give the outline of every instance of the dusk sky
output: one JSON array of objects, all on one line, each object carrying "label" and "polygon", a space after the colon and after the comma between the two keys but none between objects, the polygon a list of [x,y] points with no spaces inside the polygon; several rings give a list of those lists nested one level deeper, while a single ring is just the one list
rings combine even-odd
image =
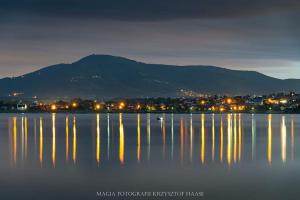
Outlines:
[{"label": "dusk sky", "polygon": [[0,77],[17,76],[50,65],[60,63],[70,63],[90,54],[108,54],[122,56],[145,62],[184,65],[214,65],[233,69],[254,70],[279,78],[300,78],[300,0],[295,0],[0,0]]}]

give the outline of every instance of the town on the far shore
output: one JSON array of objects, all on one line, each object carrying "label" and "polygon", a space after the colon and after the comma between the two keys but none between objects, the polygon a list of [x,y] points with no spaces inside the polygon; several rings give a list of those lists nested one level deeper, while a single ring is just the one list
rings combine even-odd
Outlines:
[{"label": "town on the far shore", "polygon": [[80,112],[84,113],[95,112],[129,112],[127,113],[146,112],[183,113],[222,113],[227,112],[250,113],[300,113],[300,94],[293,92],[286,93],[277,93],[266,95],[252,95],[240,96],[218,95],[203,95],[196,97],[189,97],[167,98],[162,97],[154,98],[117,98],[105,101],[94,99],[83,99],[77,98],[66,100],[44,100],[34,97],[29,99],[21,98],[16,95],[0,100],[0,112],[52,112],[56,113]]}]

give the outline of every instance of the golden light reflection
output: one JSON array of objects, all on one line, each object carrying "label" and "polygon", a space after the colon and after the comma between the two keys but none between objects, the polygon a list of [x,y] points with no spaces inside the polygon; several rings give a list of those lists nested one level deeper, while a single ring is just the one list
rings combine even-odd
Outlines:
[{"label": "golden light reflection", "polygon": [[121,164],[123,165],[124,163],[124,149],[125,151],[124,147],[125,143],[124,145],[124,129],[123,124],[122,113],[120,113],[119,116],[119,159]]},{"label": "golden light reflection", "polygon": [[56,156],[56,117],[54,112],[52,115],[52,163],[55,168]]},{"label": "golden light reflection", "polygon": [[15,117],[13,117],[13,149],[14,149],[13,154],[13,158],[15,165],[17,161],[17,118]]},{"label": "golden light reflection", "polygon": [[40,163],[42,166],[43,160],[43,120],[44,119],[40,118],[40,131],[39,146],[39,157]]},{"label": "golden light reflection", "polygon": [[241,158],[242,146],[242,129],[241,118],[241,114],[239,114],[238,117],[238,159],[240,163]]},{"label": "golden light reflection", "polygon": [[224,135],[223,131],[224,133],[223,126],[223,119],[221,115],[221,120],[220,124],[221,122],[220,127],[220,161],[223,162],[223,155],[224,141]]},{"label": "golden light reflection", "polygon": [[215,153],[215,116],[216,115],[212,114],[212,161],[214,161]]},{"label": "golden light reflection", "polygon": [[235,113],[234,115],[234,163],[236,163],[237,157],[237,118]]},{"label": "golden light reflection", "polygon": [[22,115],[21,120],[21,156],[22,162],[24,159],[24,142],[25,144],[24,139],[24,118]]},{"label": "golden light reflection", "polygon": [[73,161],[75,165],[77,158],[77,138],[76,123],[76,117],[74,117],[73,120]]},{"label": "golden light reflection", "polygon": [[66,116],[66,123],[65,121],[66,125],[66,142],[65,140],[66,144],[66,151],[65,149],[66,153],[66,161],[70,160],[69,159],[69,118],[70,117]]},{"label": "golden light reflection", "polygon": [[255,116],[256,115],[252,114],[252,118],[251,122],[252,126],[252,160],[254,160],[256,155],[255,156],[256,152],[256,123]]},{"label": "golden light reflection", "polygon": [[101,151],[100,153],[101,150],[100,147],[101,144],[99,143],[101,142],[100,139],[100,114],[97,114],[96,117],[96,159],[98,166],[100,162]]},{"label": "golden light reflection", "polygon": [[286,131],[285,116],[282,116],[281,127],[281,158],[283,163],[287,162],[286,161]]},{"label": "golden light reflection", "polygon": [[[227,139],[226,136],[226,120],[223,125],[224,119],[220,118],[220,150],[217,144],[219,136],[216,136],[216,124],[214,113],[211,119],[211,148],[206,149],[205,142],[210,142],[210,135],[206,135],[205,124],[205,114],[201,114],[201,118],[200,155],[201,162],[205,164],[211,155],[205,155],[205,149],[207,154],[211,154],[212,162],[218,157],[218,150],[220,153],[220,161],[231,165],[241,160],[242,144],[243,137],[241,115],[237,114],[227,114]],[[17,116],[9,119],[10,127],[9,157],[11,162],[21,162],[21,156],[26,161],[30,156],[29,152],[33,152],[29,145],[35,141],[37,144],[36,154],[41,165],[48,159],[43,159],[43,148],[46,149],[43,143],[43,118],[37,118],[37,130],[36,141],[30,138],[31,125],[29,119],[25,115],[17,120]],[[180,130],[179,140],[180,160],[188,159],[192,162],[194,157],[196,144],[194,144],[195,134],[195,125],[193,121],[193,114],[190,114],[189,119],[181,118],[179,122]],[[282,116],[280,120],[280,146],[281,161],[285,163],[287,158],[295,159],[295,120],[292,116],[289,122],[286,117]],[[253,160],[263,152],[260,147],[258,138],[258,123],[260,118],[255,117],[258,115],[252,115],[251,120],[246,117],[245,127],[245,131],[251,129],[251,137],[244,137],[249,141],[245,142],[245,156],[251,154]],[[65,142],[65,151],[66,161],[71,160],[77,163],[77,144],[76,121],[75,116],[73,122],[73,138],[69,123],[72,123],[72,118],[65,116]],[[167,127],[164,120],[161,125],[162,139],[159,136],[159,141],[162,140],[163,154],[164,158],[166,152],[169,153],[168,144],[168,140],[171,139],[170,143],[171,147],[171,157],[173,160],[173,147],[177,153],[176,148],[176,142],[174,147],[174,124],[174,117],[171,113],[171,127]],[[272,164],[272,157],[274,153],[273,145],[272,114],[269,114],[267,118],[268,127],[267,140],[265,147],[268,164]],[[52,145],[52,165],[56,167],[56,151],[59,147],[56,136],[56,114],[52,113],[52,137],[47,144],[46,139],[44,144]],[[120,122],[119,129],[119,160],[122,165],[125,161],[125,138],[122,114],[118,117]],[[100,114],[96,114],[96,160],[98,164],[103,161],[103,155],[101,155],[101,149]],[[137,132],[136,155],[137,162],[141,161],[142,152],[141,114],[137,114]],[[147,114],[147,143],[150,150],[150,115]],[[107,132],[108,136],[107,145],[109,145],[110,132],[109,121],[109,115],[107,116]],[[171,128],[170,139],[167,131]],[[224,148],[224,140],[228,142]],[[290,131],[286,128],[290,125]],[[64,146],[62,146],[62,151],[64,151]]]},{"label": "golden light reflection", "polygon": [[295,152],[294,148],[295,140],[295,135],[294,130],[295,132],[294,125],[294,119],[291,119],[291,159],[294,160],[294,156]]},{"label": "golden light reflection", "polygon": [[193,159],[193,154],[194,138],[193,123],[193,116],[194,115],[190,114],[190,160],[192,163]]},{"label": "golden light reflection", "polygon": [[205,159],[205,116],[203,113],[201,116],[201,162],[204,163]]},{"label": "golden light reflection", "polygon": [[272,160],[272,116],[270,113],[268,116],[268,163],[271,164]]},{"label": "golden light reflection", "polygon": [[137,158],[138,162],[140,162],[141,150],[140,141],[141,143],[140,128],[140,115],[138,112],[137,117]]},{"label": "golden light reflection", "polygon": [[231,164],[232,148],[232,118],[231,114],[228,114],[227,117],[227,160],[229,166]]}]

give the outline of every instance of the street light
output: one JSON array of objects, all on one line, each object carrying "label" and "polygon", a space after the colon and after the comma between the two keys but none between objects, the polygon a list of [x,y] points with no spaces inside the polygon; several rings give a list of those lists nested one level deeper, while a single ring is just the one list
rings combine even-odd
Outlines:
[{"label": "street light", "polygon": [[54,104],[51,105],[51,110],[54,111],[57,109],[57,106]]},{"label": "street light", "polygon": [[230,98],[228,98],[227,101],[228,104],[231,104],[232,103],[232,99]]},{"label": "street light", "polygon": [[119,107],[120,110],[124,108],[125,107],[125,103],[124,102],[120,102]]},{"label": "street light", "polygon": [[75,102],[73,102],[72,105],[73,108],[75,108],[79,105]]},{"label": "street light", "polygon": [[100,104],[96,104],[95,108],[96,110],[100,110],[101,106]]}]

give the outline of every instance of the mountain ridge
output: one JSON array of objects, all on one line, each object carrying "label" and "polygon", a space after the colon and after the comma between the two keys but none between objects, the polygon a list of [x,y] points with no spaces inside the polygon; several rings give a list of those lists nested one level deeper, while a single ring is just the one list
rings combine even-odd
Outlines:
[{"label": "mountain ridge", "polygon": [[180,66],[176,65],[152,64],[137,61],[118,56],[92,54],[69,64],[63,63],[49,66],[17,77],[0,79],[0,96],[6,96],[14,92],[23,93],[24,97],[36,96],[44,98],[72,98],[76,97],[87,98],[103,98],[126,97],[173,97],[182,95],[179,91],[192,91],[196,93],[223,94],[233,95],[254,94],[258,94],[287,91],[300,91],[300,80],[296,79],[280,79],[268,76],[255,71],[251,71],[233,70],[215,66],[193,65]]}]

